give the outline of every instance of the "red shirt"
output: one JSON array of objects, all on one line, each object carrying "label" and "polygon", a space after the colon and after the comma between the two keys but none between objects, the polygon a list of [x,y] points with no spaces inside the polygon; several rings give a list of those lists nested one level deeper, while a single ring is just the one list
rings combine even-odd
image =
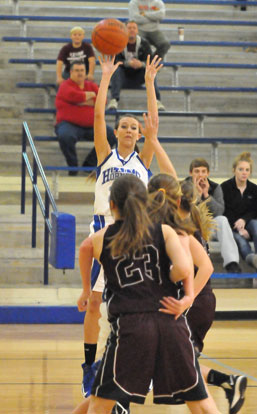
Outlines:
[{"label": "red shirt", "polygon": [[86,105],[79,106],[80,103],[85,102],[85,92],[90,91],[94,91],[97,95],[98,89],[98,85],[91,81],[86,80],[84,84],[84,88],[82,89],[73,81],[71,79],[67,79],[61,83],[57,93],[55,102],[56,106],[56,116],[57,124],[63,121],[66,121],[82,127],[93,127],[94,121],[94,107]]}]

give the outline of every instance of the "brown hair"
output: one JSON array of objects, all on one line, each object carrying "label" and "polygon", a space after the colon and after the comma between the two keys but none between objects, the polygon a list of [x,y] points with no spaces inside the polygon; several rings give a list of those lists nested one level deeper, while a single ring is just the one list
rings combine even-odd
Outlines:
[{"label": "brown hair", "polygon": [[191,163],[189,169],[189,171],[191,174],[194,168],[203,167],[207,168],[208,173],[210,170],[210,168],[208,162],[203,158],[198,158],[194,159]]},{"label": "brown hair", "polygon": [[250,171],[252,174],[253,162],[253,161],[251,157],[251,153],[249,152],[243,152],[240,154],[234,159],[233,164],[233,170],[234,172],[236,168],[240,162],[245,161],[243,162],[248,162],[250,166]]},{"label": "brown hair", "polygon": [[125,23],[126,27],[129,23],[133,23],[137,25],[138,26],[137,22],[134,20],[127,20]]},{"label": "brown hair", "polygon": [[203,238],[208,241],[210,237],[211,231],[214,227],[214,222],[207,205],[207,202],[203,202],[198,205],[196,205],[197,200],[197,196],[195,186],[191,180],[185,180],[180,183],[181,187],[182,194],[180,206],[181,209],[190,214],[190,220],[194,223],[195,227],[199,230]]},{"label": "brown hair", "polygon": [[118,117],[115,122],[115,126],[114,129],[117,129],[119,126],[119,122],[120,124],[121,119],[126,118],[131,118],[135,119],[138,123],[139,125],[140,121],[139,118],[136,116],[132,114],[128,113],[124,114],[123,114]]},{"label": "brown hair", "polygon": [[123,175],[115,180],[112,185],[110,195],[110,201],[112,201],[118,209],[123,222],[119,230],[111,240],[109,244],[112,256],[119,256],[125,254],[132,254],[133,252],[142,250],[143,246],[147,240],[150,240],[150,234],[149,230],[151,223],[147,211],[147,190],[144,184],[140,179],[131,174],[128,175]]},{"label": "brown hair", "polygon": [[151,178],[148,184],[149,200],[149,215],[153,222],[159,222],[163,224],[168,224],[178,232],[184,231],[191,234],[196,230],[192,223],[184,223],[181,219],[178,214],[178,202],[182,194],[179,182],[171,175],[161,173]]}]

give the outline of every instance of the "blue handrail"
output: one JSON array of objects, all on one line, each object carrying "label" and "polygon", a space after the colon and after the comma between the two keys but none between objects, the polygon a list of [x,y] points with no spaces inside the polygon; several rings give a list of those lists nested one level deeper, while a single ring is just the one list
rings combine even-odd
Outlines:
[{"label": "blue handrail", "polygon": [[[26,168],[27,170],[33,186],[32,199],[32,238],[31,242],[32,248],[36,248],[36,235],[37,213],[37,200],[38,202],[45,222],[44,237],[44,285],[48,285],[48,267],[49,245],[49,232],[51,235],[52,227],[49,218],[49,201],[54,212],[58,211],[55,201],[48,184],[44,171],[31,135],[27,123],[23,121],[22,134],[22,152],[21,175],[21,214],[25,214],[26,183]],[[45,200],[42,199],[37,183],[38,172],[39,172],[45,189]],[[28,141],[33,157],[33,164],[32,167],[27,154],[27,141]]]}]

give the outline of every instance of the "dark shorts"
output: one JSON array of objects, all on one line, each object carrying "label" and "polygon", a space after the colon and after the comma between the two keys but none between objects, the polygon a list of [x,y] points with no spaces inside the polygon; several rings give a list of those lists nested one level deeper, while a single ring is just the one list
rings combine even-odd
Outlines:
[{"label": "dark shorts", "polygon": [[190,329],[191,329],[193,342],[197,353],[199,354],[202,350],[204,345],[203,341],[205,337],[213,322],[215,316],[216,300],[215,296],[210,288],[209,290],[199,294],[194,301],[192,306],[189,310],[186,315]]},{"label": "dark shorts", "polygon": [[158,312],[148,313],[126,314],[117,319],[112,325],[112,330],[108,340],[105,352],[92,389],[92,394],[96,396],[117,401],[123,404],[129,402],[143,403],[148,392],[151,380],[153,380],[153,387],[154,403],[161,404],[171,404],[174,394],[186,401],[195,401],[207,398],[207,396],[190,336],[190,332],[185,318],[181,317],[176,322],[172,316]]}]

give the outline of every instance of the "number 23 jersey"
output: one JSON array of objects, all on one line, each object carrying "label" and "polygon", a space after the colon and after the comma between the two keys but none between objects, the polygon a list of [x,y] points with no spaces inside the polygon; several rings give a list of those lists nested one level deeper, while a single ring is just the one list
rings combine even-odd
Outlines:
[{"label": "number 23 jersey", "polygon": [[164,296],[172,296],[178,299],[178,291],[176,285],[172,283],[169,277],[171,262],[166,252],[162,229],[160,224],[155,225],[151,230],[152,240],[146,242],[145,246],[141,252],[135,252],[132,256],[125,255],[117,257],[113,257],[108,246],[111,237],[115,235],[123,223],[120,219],[113,224],[109,226],[105,233],[103,243],[103,247],[100,259],[104,269],[104,274],[106,290],[106,297],[109,320],[113,317],[117,317],[121,314],[127,313],[150,312],[157,312],[161,305],[159,301]]}]

